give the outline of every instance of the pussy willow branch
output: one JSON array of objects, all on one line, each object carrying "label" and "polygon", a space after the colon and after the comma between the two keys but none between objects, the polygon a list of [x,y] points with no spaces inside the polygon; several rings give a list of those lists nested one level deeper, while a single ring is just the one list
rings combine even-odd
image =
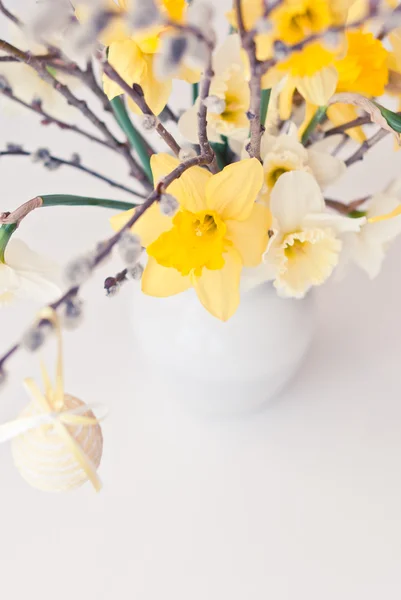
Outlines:
[{"label": "pussy willow branch", "polygon": [[[133,101],[140,109],[144,115],[148,115],[155,116],[153,112],[148,105],[145,98],[142,88],[138,84],[134,84],[131,88],[126,82],[109,62],[107,61],[103,63],[103,70],[107,77],[119,85],[122,89]],[[157,119],[156,130],[160,136],[174,153],[178,155],[181,149],[181,148],[172,135],[168,132],[159,119]]]},{"label": "pussy willow branch", "polygon": [[104,136],[111,146],[123,156],[127,162],[131,170],[132,175],[135,177],[145,186],[147,185],[147,179],[144,172],[132,156],[130,151],[126,144],[120,143],[111,132],[103,121],[98,118],[88,106],[86,102],[76,97],[70,90],[67,85],[63,84],[52,75],[41,61],[34,58],[28,53],[22,51],[4,40],[0,40],[0,50],[12,56],[14,56],[32,68],[70,104],[80,111],[82,115],[92,123]]},{"label": "pussy willow branch", "polygon": [[[266,20],[270,17],[271,13],[282,4],[283,4],[283,0],[264,0],[264,10],[262,16],[259,18]],[[246,36],[249,38],[254,38],[258,33],[255,27],[246,32]]]},{"label": "pussy willow branch", "polygon": [[234,0],[234,5],[236,12],[238,27],[238,31],[241,39],[242,45],[248,56],[251,71],[250,84],[249,82],[251,100],[250,98],[249,118],[250,120],[250,140],[248,152],[250,157],[254,157],[260,160],[261,137],[262,136],[261,121],[261,83],[262,73],[260,67],[260,62],[257,58],[256,53],[256,45],[254,35],[248,35],[245,28],[242,9],[242,4],[241,0]]},{"label": "pussy willow branch", "polygon": [[[75,161],[63,159],[50,154],[49,161],[59,166],[65,165],[83,172],[104,182],[111,186],[136,196],[140,196],[142,195],[131,188],[119,183],[104,175]],[[5,156],[22,156],[29,157],[35,153],[21,149],[17,149],[15,150],[10,150],[0,151],[0,157]]]},{"label": "pussy willow branch", "polygon": [[352,154],[349,158],[345,160],[345,165],[348,167],[357,162],[363,159],[367,151],[389,134],[390,132],[381,128],[380,130],[368,139],[364,141],[354,154]]},{"label": "pussy willow branch", "polygon": [[5,7],[2,1],[3,0],[0,0],[0,13],[1,13],[7,18],[15,24],[21,27],[21,23],[19,19]]},{"label": "pussy willow branch", "polygon": [[197,115],[198,123],[198,138],[202,154],[210,157],[209,167],[212,173],[217,173],[219,169],[214,151],[209,142],[207,131],[207,116],[208,110],[205,101],[209,97],[212,78],[213,78],[214,74],[212,66],[212,51],[210,50],[208,58],[208,62],[199,85],[199,106]]},{"label": "pussy willow branch", "polygon": [[208,109],[205,100],[209,97],[212,79],[214,75],[213,66],[213,53],[215,46],[214,40],[208,38],[201,29],[193,25],[181,25],[169,20],[168,25],[182,31],[195,37],[206,46],[207,52],[207,62],[199,86],[199,106],[197,115],[198,123],[198,137],[202,155],[210,157],[209,168],[212,173],[217,173],[219,169],[214,151],[209,141],[207,131],[207,119]]},{"label": "pussy willow branch", "polygon": [[[158,200],[171,183],[180,177],[185,171],[194,166],[205,165],[209,164],[211,157],[210,155],[201,155],[182,162],[176,168],[157,183],[155,188],[142,205],[139,205],[130,220],[118,231],[111,237],[103,243],[93,259],[92,264],[92,272],[109,255],[114,247],[118,242],[125,231],[129,230],[144,213],[149,208]],[[76,296],[80,290],[80,286],[73,286],[66,291],[58,300],[49,305],[53,310],[57,310],[71,298]],[[21,347],[20,342],[16,342],[0,359],[0,371],[4,369],[5,364]]]},{"label": "pussy willow branch", "polygon": [[12,101],[35,113],[44,119],[46,125],[51,124],[57,125],[60,129],[72,131],[92,141],[114,150],[110,143],[97,137],[90,133],[83,130],[77,126],[68,123],[55,118],[45,111],[44,111],[40,102],[34,102],[30,104],[15,96],[11,89],[0,89],[0,93]]},{"label": "pussy willow branch", "polygon": [[347,132],[350,129],[365,125],[373,122],[370,117],[371,116],[365,115],[366,116],[361,116],[354,119],[341,125],[332,128],[324,132],[324,137],[328,137],[334,135]]},{"label": "pussy willow branch", "polygon": [[353,201],[348,204],[346,204],[337,200],[326,198],[324,199],[327,206],[346,216],[349,215],[360,208],[362,204],[364,204],[369,198],[369,196]]},{"label": "pussy willow branch", "polygon": [[[330,129],[325,132],[324,137],[328,137],[335,134],[347,132],[350,129],[368,124],[373,124],[372,118],[368,115],[364,115],[357,118],[353,120],[338,126],[334,127]],[[401,113],[397,113],[397,114],[401,116]]]}]

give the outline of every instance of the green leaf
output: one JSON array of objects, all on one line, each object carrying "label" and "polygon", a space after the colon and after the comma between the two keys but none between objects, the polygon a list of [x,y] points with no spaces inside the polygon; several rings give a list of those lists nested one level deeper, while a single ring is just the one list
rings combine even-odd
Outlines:
[{"label": "green leaf", "polygon": [[401,114],[396,113],[384,107],[375,101],[374,103],[380,111],[387,123],[396,133],[401,133]]},{"label": "green leaf", "polygon": [[5,262],[5,250],[8,243],[12,235],[17,228],[17,224],[15,223],[13,224],[3,224],[0,228],[0,262],[3,263]]},{"label": "green leaf", "polygon": [[271,93],[271,89],[266,89],[261,91],[261,107],[260,120],[262,125],[266,124],[265,123],[269,105]]},{"label": "green leaf", "polygon": [[142,164],[144,170],[149,181],[153,184],[153,177],[150,165],[150,157],[148,151],[148,146],[146,141],[137,129],[133,126],[124,104],[120,97],[115,97],[110,103],[117,122],[126,135],[131,145],[136,151]]},{"label": "green leaf", "polygon": [[318,125],[325,119],[327,110],[327,106],[321,106],[317,108],[317,109],[311,120],[307,126],[302,136],[301,142],[305,146],[309,138]]}]

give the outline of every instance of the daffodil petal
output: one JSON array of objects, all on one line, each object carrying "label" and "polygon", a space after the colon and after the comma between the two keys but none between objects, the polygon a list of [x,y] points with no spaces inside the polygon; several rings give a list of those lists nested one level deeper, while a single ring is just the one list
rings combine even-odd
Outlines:
[{"label": "daffodil petal", "polygon": [[270,201],[270,208],[273,215],[277,220],[283,233],[290,233],[298,230],[306,216],[312,213],[321,213],[325,208],[323,196],[317,182],[311,174],[301,171],[294,171],[282,174],[274,187],[271,194]]},{"label": "daffodil petal", "polygon": [[[327,116],[333,125],[334,126],[338,126],[354,120],[359,116],[356,107],[348,104],[336,103],[337,104],[330,105],[327,110]],[[347,130],[347,134],[355,141],[361,144],[367,139],[362,127],[355,127]]]},{"label": "daffodil petal", "polygon": [[254,203],[263,185],[264,179],[264,173],[262,165],[256,158],[242,160],[225,167],[222,172],[212,176],[207,184],[206,190],[207,204],[208,208],[216,211],[223,219],[230,219],[243,221],[250,216]]},{"label": "daffodil petal", "polygon": [[310,76],[300,77],[296,77],[297,87],[302,96],[309,102],[318,106],[322,106],[326,105],[336,89],[338,78],[338,73],[335,67],[329,66],[322,69]]},{"label": "daffodil petal", "polygon": [[[208,182],[212,176],[208,170],[197,166],[188,169],[176,180],[168,187],[168,193],[176,197],[182,208],[192,212],[198,212],[207,208],[206,201],[206,187]],[[155,184],[181,164],[179,160],[165,153],[156,154],[151,157],[151,166]]]},{"label": "daffodil petal", "polygon": [[287,120],[291,118],[293,107],[293,97],[296,89],[296,85],[293,78],[289,77],[285,83],[279,97],[278,106],[279,104],[279,115],[282,120]]},{"label": "daffodil petal", "polygon": [[344,161],[335,156],[333,156],[327,152],[319,151],[318,146],[315,148],[313,145],[308,151],[308,164],[319,184],[323,187],[328,186],[345,173],[346,169]]},{"label": "daffodil petal", "polygon": [[219,270],[213,270],[203,269],[201,277],[192,276],[192,282],[201,303],[212,315],[223,321],[227,321],[236,311],[239,305],[240,299],[239,287],[242,267],[242,263],[240,255],[232,246],[224,256],[225,264],[223,268]]},{"label": "daffodil petal", "polygon": [[[165,107],[171,94],[172,88],[172,80],[168,79],[161,81],[154,76],[154,55],[143,55],[143,62],[146,64],[140,79],[136,80],[142,87],[147,103],[152,111],[157,115],[159,115]],[[141,114],[141,112],[137,105],[130,99],[128,99],[128,103],[133,112],[137,114]]]},{"label": "daffodil petal", "polygon": [[[159,205],[155,203],[141,215],[132,228],[131,231],[140,237],[141,243],[145,248],[155,241],[161,234],[171,229],[172,225],[172,218],[162,215]],[[132,217],[137,209],[136,208],[114,215],[110,220],[112,228],[116,231],[120,230]]]},{"label": "daffodil petal", "polygon": [[[136,43],[130,39],[124,39],[126,40],[113,42],[109,47],[109,51],[108,58],[109,62],[130,87],[135,83],[143,84],[142,77],[147,67],[143,54]],[[124,94],[120,86],[103,74],[103,85],[105,93],[110,100],[119,95]]]},{"label": "daffodil petal", "polygon": [[230,220],[226,221],[227,231],[227,236],[233,243],[235,247],[240,253],[244,266],[249,267],[255,267],[261,263],[263,253],[265,252],[268,240],[268,231],[271,225],[272,219],[270,210],[262,204],[255,203],[252,209],[251,215],[244,221],[236,221]]},{"label": "daffodil petal", "polygon": [[162,298],[172,296],[180,293],[191,287],[191,280],[189,276],[182,276],[179,271],[174,268],[167,268],[160,265],[153,257],[149,257],[142,278],[142,292],[148,295]]}]

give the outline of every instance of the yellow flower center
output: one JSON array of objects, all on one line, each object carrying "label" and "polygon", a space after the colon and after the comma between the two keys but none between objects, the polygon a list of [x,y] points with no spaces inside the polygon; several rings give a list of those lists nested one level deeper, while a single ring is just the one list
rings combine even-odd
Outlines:
[{"label": "yellow flower center", "polygon": [[280,8],[273,12],[272,19],[275,25],[275,31],[277,34],[277,38],[288,44],[292,44],[297,43],[310,34],[316,33],[326,28],[331,24],[332,18],[328,0],[287,0]]},{"label": "yellow flower center", "polygon": [[206,210],[195,213],[185,210],[181,210],[174,216],[172,228],[163,234],[147,248],[148,255],[154,257],[159,264],[165,267],[174,268],[185,276],[193,272],[195,276],[200,276],[204,267],[211,270],[220,270],[225,264],[223,253],[231,242],[225,238],[226,232],[226,225],[215,211]]},{"label": "yellow flower center", "polygon": [[294,77],[298,76],[299,77],[311,76],[324,68],[333,64],[335,57],[335,53],[328,50],[321,44],[317,42],[308,45],[301,51],[292,53],[288,59],[282,62],[277,65],[279,69],[289,72]]},{"label": "yellow flower center", "polygon": [[266,173],[265,178],[266,183],[269,188],[273,188],[276,183],[281,176],[282,175],[292,170],[292,169],[285,166],[276,166],[276,167]]},{"label": "yellow flower center", "polygon": [[284,250],[285,257],[289,260],[295,260],[302,255],[306,255],[307,253],[308,247],[311,243],[308,241],[302,241],[298,239],[293,239],[295,240],[291,240],[291,243],[287,243]]}]

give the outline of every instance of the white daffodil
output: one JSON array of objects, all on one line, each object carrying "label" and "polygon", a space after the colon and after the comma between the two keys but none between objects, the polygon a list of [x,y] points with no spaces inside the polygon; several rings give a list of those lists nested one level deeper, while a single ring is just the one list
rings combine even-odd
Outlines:
[{"label": "white daffodil", "polygon": [[[295,126],[290,128],[289,133],[276,136],[266,133],[262,136],[261,145],[261,154],[265,175],[265,186],[261,195],[261,199],[268,199],[274,186],[283,173],[294,171],[303,171],[313,175],[322,189],[332,183],[345,172],[346,167],[343,161],[327,152],[332,143],[330,139],[322,140],[306,148],[297,140],[297,130]],[[247,151],[243,149],[243,156]]]},{"label": "white daffodil", "polygon": [[[249,121],[247,115],[250,102],[250,94],[245,63],[243,59],[240,41],[237,33],[229,36],[214,57],[213,63],[214,75],[211,83],[210,94],[207,100],[208,106],[208,137],[211,142],[222,142],[222,136],[242,142],[247,137],[249,130]],[[198,143],[198,130],[197,115],[200,103],[199,98],[192,107],[182,115],[179,121],[179,129],[181,134],[192,143]]]},{"label": "white daffodil", "polygon": [[49,302],[55,300],[61,291],[59,284],[60,276],[60,272],[57,266],[52,262],[46,258],[41,256],[34,252],[21,240],[11,239],[7,245],[5,252],[4,261],[0,261],[0,306],[4,306],[10,304],[18,298],[29,298],[37,300],[41,302]]},{"label": "white daffodil", "polygon": [[368,222],[363,226],[359,232],[347,234],[344,238],[344,254],[347,260],[351,261],[366,272],[371,279],[375,278],[379,274],[387,250],[390,244],[397,236],[401,234],[401,215],[386,220],[370,223],[369,219],[390,213],[400,206],[400,191],[401,179],[398,179],[383,192],[374,195],[367,205],[363,210]]},{"label": "white daffodil", "polygon": [[326,212],[323,196],[318,184],[312,175],[303,171],[292,171],[282,175],[275,185],[270,198],[270,208],[273,218],[273,226],[269,243],[264,256],[265,267],[264,280],[273,280],[280,296],[302,298],[312,286],[318,286],[325,282],[332,273],[339,260],[342,244],[339,234],[349,231],[358,232],[362,224],[366,222],[365,218],[354,219]]}]

